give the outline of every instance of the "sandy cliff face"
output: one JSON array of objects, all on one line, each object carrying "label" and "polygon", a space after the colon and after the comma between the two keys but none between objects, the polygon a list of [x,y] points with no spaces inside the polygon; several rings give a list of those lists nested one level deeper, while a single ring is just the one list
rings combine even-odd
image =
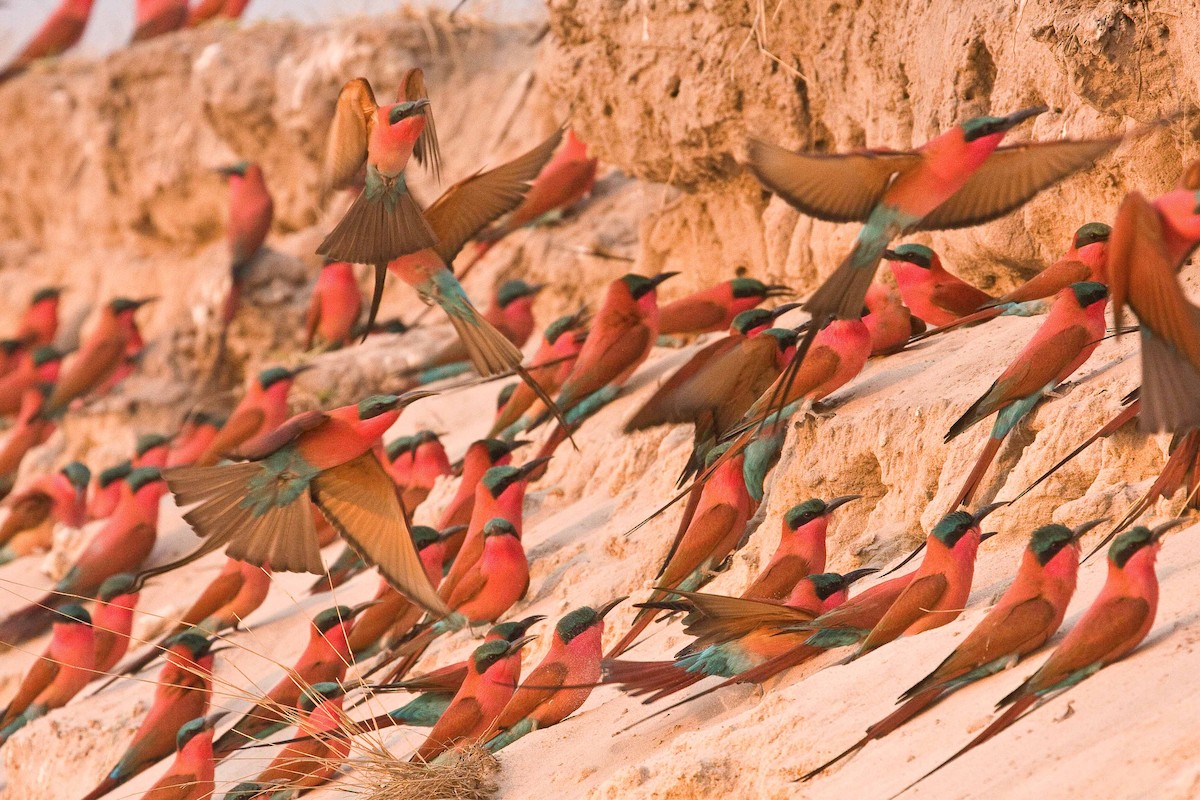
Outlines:
[{"label": "sandy cliff face", "polygon": [[[359,73],[387,88],[414,62],[428,72],[451,179],[529,147],[567,115],[612,170],[581,210],[562,226],[518,234],[493,251],[467,287],[481,298],[502,274],[553,282],[537,306],[541,321],[589,300],[630,264],[578,253],[597,248],[632,257],[637,271],[683,270],[663,291],[667,299],[731,275],[737,267],[808,290],[838,262],[854,230],[806,220],[764,194],[736,165],[747,135],[814,149],[915,145],[964,116],[1043,103],[1057,109],[1019,131],[1019,139],[1112,133],[1195,105],[1198,24],[1185,5],[916,3],[612,2],[551,0],[549,38],[532,46],[533,31],[404,16],[313,30],[278,24],[170,36],[96,63],[69,60],[0,88],[7,134],[0,142],[0,312],[10,316],[39,282],[68,282],[67,309],[78,324],[94,300],[123,292],[165,296],[144,318],[153,347],[144,370],[118,394],[78,414],[30,462],[42,466],[84,454],[97,469],[124,456],[137,432],[169,429],[195,399],[190,388],[207,360],[212,312],[224,288],[223,185],[208,169],[239,157],[263,162],[278,208],[268,256],[257,264],[232,343],[239,368],[295,358],[302,309],[318,262],[312,252],[339,210],[322,211],[315,193],[323,133],[339,84]],[[788,781],[853,739],[958,641],[1003,587],[1035,525],[1121,514],[1161,467],[1167,440],[1126,430],[1090,449],[1057,477],[988,522],[1003,534],[984,545],[969,611],[947,628],[890,646],[852,665],[820,671],[836,654],[757,691],[734,689],[616,736],[648,710],[610,689],[599,689],[577,717],[504,751],[501,796],[602,798],[887,797],[953,750],[1030,667],[974,686],[818,782],[800,787]],[[1037,327],[1038,319],[1006,319],[869,364],[862,376],[833,397],[835,416],[792,429],[750,542],[711,589],[737,593],[771,554],[783,510],[810,496],[865,495],[838,514],[830,534],[830,569],[882,564],[907,549],[943,514],[986,435],[981,429],[943,445],[947,427],[994,379]],[[1200,578],[1192,531],[1166,543],[1161,617],[1143,652],[1101,674],[928,783],[922,797],[1087,797],[1195,797],[1197,724],[1185,699],[1199,689],[1192,604]],[[618,435],[625,421],[661,377],[691,353],[663,350],[635,377],[631,391],[586,426],[577,453],[565,445],[527,502],[525,543],[533,561],[530,595],[513,613],[557,616],[577,605],[647,594],[678,519],[675,511],[627,537],[625,532],[668,497],[690,441],[684,428]],[[1189,118],[1134,142],[998,223],[929,239],[953,268],[988,290],[1007,288],[1061,252],[1079,223],[1111,219],[1118,197],[1131,186],[1157,193],[1199,152]],[[118,756],[153,692],[147,683],[126,683],[31,725],[2,750],[8,798],[70,799],[88,790]],[[1133,338],[1104,342],[1064,396],[1041,405],[1005,447],[978,500],[1011,497],[1110,416],[1139,378]],[[301,598],[305,576],[285,576],[218,664],[219,704],[239,709],[251,684],[269,687],[302,647],[307,618],[336,600]],[[330,404],[396,385],[398,372],[438,345],[449,329],[435,326],[318,359],[294,394],[299,408]],[[442,430],[453,458],[483,432],[497,385],[415,404],[395,431]],[[147,636],[217,572],[220,558],[146,589],[139,632]],[[0,568],[0,611],[8,611],[49,581],[23,563]],[[190,534],[168,502],[157,559],[186,548]],[[662,627],[630,656],[664,658],[684,643],[677,627]],[[0,658],[0,693],[7,696],[41,644]],[[217,775],[224,788],[257,772],[261,751],[223,763]],[[464,657],[473,644],[461,635],[441,641],[427,656],[430,667]],[[1103,582],[1102,563],[1084,571],[1070,623]],[[418,304],[404,287],[390,287],[383,314],[412,316]],[[338,593],[337,603],[365,599],[377,580],[364,574]],[[454,487],[444,484],[416,516],[434,520]],[[628,626],[634,610],[625,605],[610,617],[609,643]],[[402,756],[421,734],[399,730],[387,739]],[[528,653],[532,664],[545,652],[548,633]],[[128,788],[151,785],[161,766]]]}]

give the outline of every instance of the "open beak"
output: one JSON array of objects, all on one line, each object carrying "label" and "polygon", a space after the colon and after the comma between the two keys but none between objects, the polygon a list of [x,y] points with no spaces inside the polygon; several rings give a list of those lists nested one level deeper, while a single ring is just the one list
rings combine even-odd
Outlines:
[{"label": "open beak", "polygon": [[1109,521],[1110,517],[1104,517],[1091,520],[1083,523],[1072,530],[1072,534],[1071,541],[1076,542],[1080,541],[1084,535],[1105,522]]},{"label": "open beak", "polygon": [[997,502],[982,507],[978,509],[973,513],[972,517],[976,524],[981,522],[994,511],[1009,504],[1006,502]]},{"label": "open beak", "polygon": [[855,500],[861,499],[862,495],[848,495],[834,498],[826,503],[826,514],[828,514],[840,507]]},{"label": "open beak", "polygon": [[622,596],[610,601],[597,610],[597,614],[600,619],[602,619],[611,611],[621,603],[628,599],[628,596]]},{"label": "open beak", "polygon": [[659,274],[649,279],[651,284],[656,287],[667,280],[679,274],[677,271],[667,271]]},{"label": "open beak", "polygon": [[550,461],[553,456],[546,456],[533,459],[519,468],[518,473],[521,478],[525,478]]}]

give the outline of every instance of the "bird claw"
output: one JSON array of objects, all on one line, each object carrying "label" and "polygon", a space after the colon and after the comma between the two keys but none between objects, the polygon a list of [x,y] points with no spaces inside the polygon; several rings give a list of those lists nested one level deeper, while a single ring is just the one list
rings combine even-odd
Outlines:
[{"label": "bird claw", "polygon": [[1044,397],[1051,399],[1061,399],[1067,395],[1076,384],[1071,381],[1066,381],[1045,392]]}]

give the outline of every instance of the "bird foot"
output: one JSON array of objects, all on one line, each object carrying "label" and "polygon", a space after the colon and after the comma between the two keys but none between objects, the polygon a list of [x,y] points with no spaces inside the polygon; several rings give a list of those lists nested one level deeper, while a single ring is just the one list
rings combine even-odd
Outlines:
[{"label": "bird foot", "polygon": [[1061,399],[1067,395],[1075,385],[1073,381],[1066,381],[1049,390],[1044,393],[1044,397],[1051,399]]}]

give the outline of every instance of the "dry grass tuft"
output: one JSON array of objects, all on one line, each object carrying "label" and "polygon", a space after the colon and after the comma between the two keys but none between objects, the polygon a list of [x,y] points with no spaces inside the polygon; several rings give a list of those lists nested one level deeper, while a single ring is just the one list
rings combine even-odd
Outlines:
[{"label": "dry grass tuft", "polygon": [[452,751],[445,756],[445,763],[423,764],[400,760],[384,747],[370,747],[358,766],[363,774],[361,783],[371,787],[359,795],[367,800],[488,800],[498,792],[497,776],[500,768],[497,758],[481,746],[476,745],[460,751]]}]

